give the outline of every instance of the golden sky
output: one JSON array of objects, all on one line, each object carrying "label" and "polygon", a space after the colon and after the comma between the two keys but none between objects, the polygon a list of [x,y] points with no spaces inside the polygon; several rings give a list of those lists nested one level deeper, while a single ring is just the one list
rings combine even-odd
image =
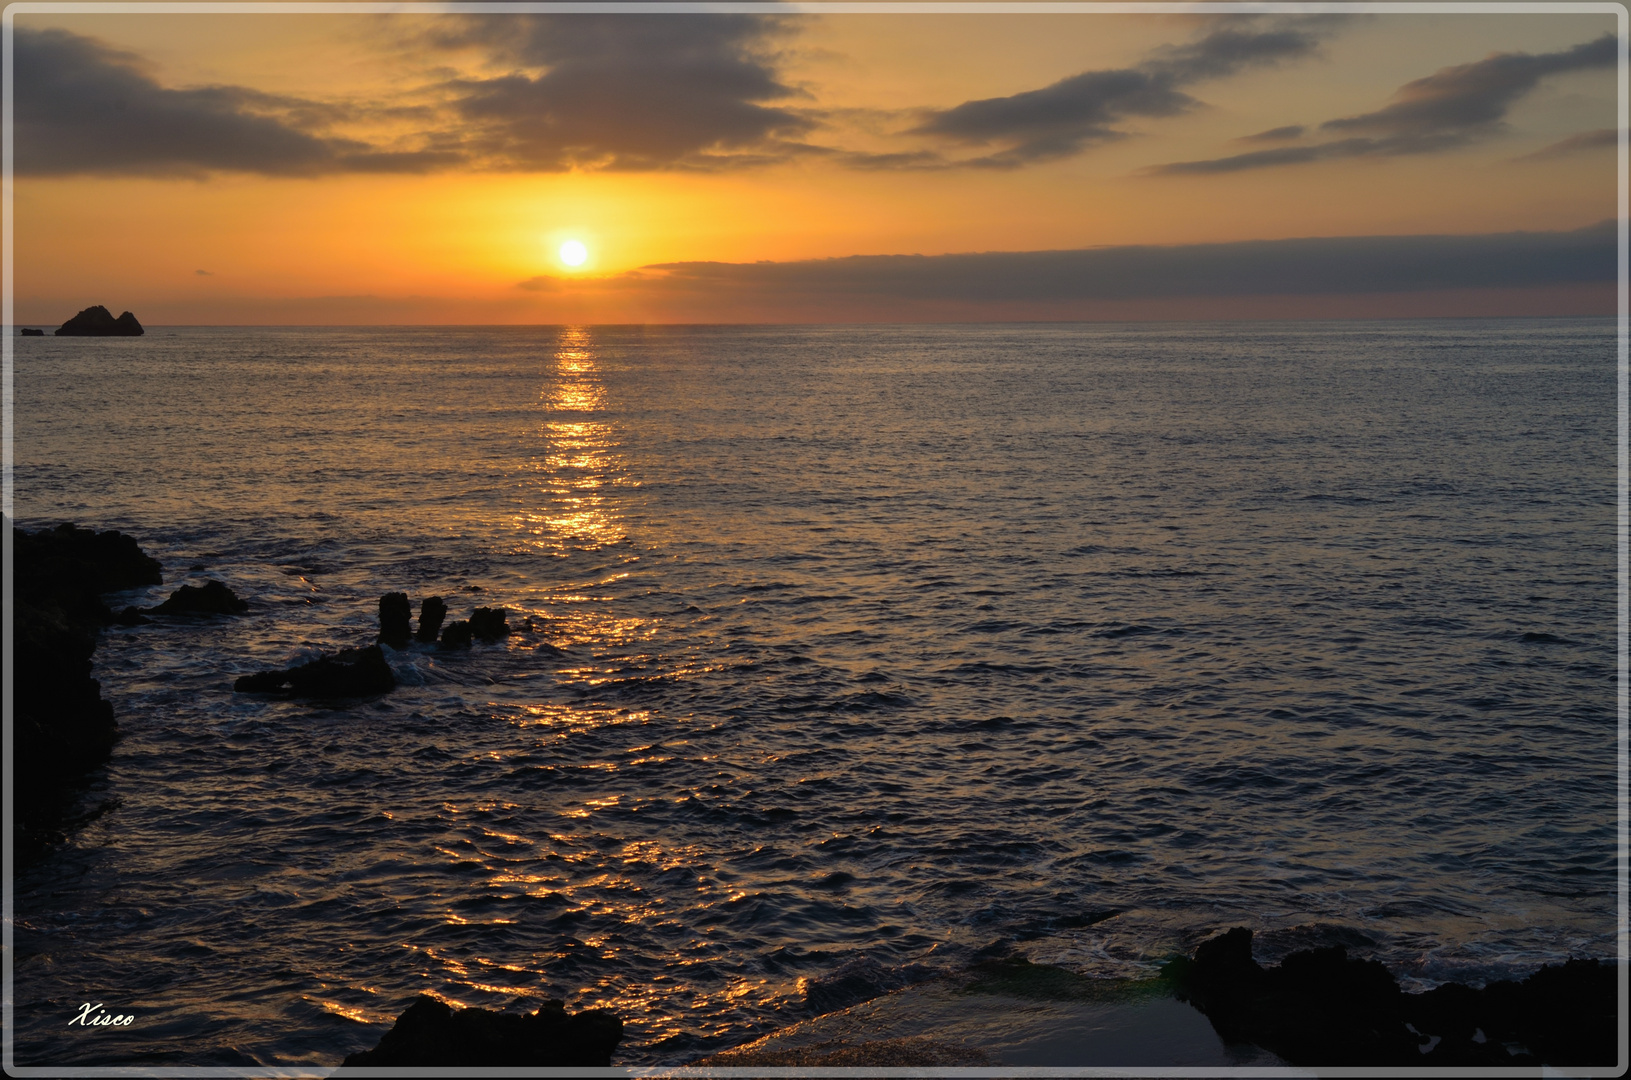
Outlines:
[{"label": "golden sky", "polygon": [[[739,321],[1611,312],[1615,301],[1604,221],[1616,215],[1615,21],[1610,14],[1305,16],[1052,14],[858,15],[50,14],[15,17],[15,300],[18,323],[52,325],[91,303],[134,312],[147,324]],[[557,254],[568,238],[587,246],[588,262],[572,269]]]}]

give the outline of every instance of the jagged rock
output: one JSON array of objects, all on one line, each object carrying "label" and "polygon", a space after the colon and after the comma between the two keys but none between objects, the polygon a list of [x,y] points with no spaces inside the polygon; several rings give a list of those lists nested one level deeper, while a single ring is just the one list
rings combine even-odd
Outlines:
[{"label": "jagged rock", "polygon": [[396,687],[395,677],[379,645],[343,650],[333,656],[325,656],[311,662],[281,671],[262,672],[237,678],[232,688],[237,692],[279,694],[293,697],[334,698],[368,696],[386,693]]},{"label": "jagged rock", "polygon": [[248,610],[248,603],[240,599],[223,583],[215,580],[208,580],[201,586],[183,585],[158,607],[149,609],[149,613],[157,614],[190,616],[199,615],[233,615],[242,614]]},{"label": "jagged rock", "polygon": [[105,762],[120,733],[110,704],[100,697],[100,683],[91,677],[92,659],[101,627],[116,620],[98,594],[162,582],[160,563],[144,555],[134,539],[116,531],[98,532],[68,524],[31,534],[14,528],[14,771],[17,853],[26,863],[61,835],[61,824],[85,772]]},{"label": "jagged rock", "polygon": [[472,633],[471,624],[464,620],[459,620],[447,625],[443,631],[440,642],[440,648],[451,650],[470,649],[472,641]]},{"label": "jagged rock", "polygon": [[44,330],[36,328],[23,328],[19,330],[20,336],[44,336]]},{"label": "jagged rock", "polygon": [[1451,983],[1422,994],[1405,994],[1381,963],[1349,958],[1343,945],[1292,953],[1276,968],[1262,969],[1251,956],[1251,931],[1240,927],[1202,943],[1192,958],[1176,958],[1163,969],[1177,996],[1205,1013],[1224,1042],[1258,1044],[1297,1066],[1561,1066],[1612,1065],[1616,1062],[1617,1005],[1615,968],[1590,960],[1572,960],[1558,967],[1547,966],[1520,983],[1498,982],[1479,990]]},{"label": "jagged rock", "polygon": [[55,336],[140,336],[144,334],[144,330],[134,315],[128,310],[115,319],[106,307],[95,305],[76,314],[55,331]]},{"label": "jagged rock", "polygon": [[404,647],[411,637],[411,607],[407,594],[400,592],[390,592],[382,596],[379,602],[379,615],[380,629],[377,639],[397,649]]},{"label": "jagged rock", "polygon": [[404,1011],[374,1049],[351,1054],[343,1060],[346,1067],[442,1067],[459,1068],[526,1067],[607,1067],[622,1033],[622,1021],[607,1010],[585,1010],[568,1016],[561,1001],[548,1001],[534,1014],[499,1013],[477,1008],[454,1009],[433,997],[420,996]]},{"label": "jagged rock", "polygon": [[431,596],[422,601],[419,620],[419,628],[416,636],[418,641],[429,644],[436,641],[447,612],[446,604],[441,597]]},{"label": "jagged rock", "polygon": [[489,642],[500,640],[511,632],[507,622],[507,608],[476,608],[469,622],[471,633],[477,639]]}]

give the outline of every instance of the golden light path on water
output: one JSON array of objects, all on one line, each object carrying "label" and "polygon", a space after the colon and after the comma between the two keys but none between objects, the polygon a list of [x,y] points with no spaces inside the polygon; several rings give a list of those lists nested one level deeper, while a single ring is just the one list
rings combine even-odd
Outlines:
[{"label": "golden light path on water", "polygon": [[606,391],[600,378],[590,332],[583,328],[566,328],[560,333],[549,376],[539,395],[546,417],[539,430],[542,451],[533,464],[541,479],[542,504],[522,513],[521,526],[539,549],[555,554],[564,553],[569,547],[598,548],[624,540],[625,534],[611,494],[617,487],[636,486],[619,451],[616,426],[598,414],[605,411]]},{"label": "golden light path on water", "polygon": [[[602,688],[628,676],[631,667],[656,666],[643,649],[658,633],[653,621],[616,613],[608,587],[629,575],[619,567],[640,559],[633,551],[614,552],[629,540],[620,499],[639,485],[622,450],[619,424],[607,416],[608,399],[591,330],[569,326],[561,330],[536,399],[541,413],[524,504],[514,523],[529,550],[560,559],[573,552],[608,552],[603,576],[554,584],[544,605],[524,613],[548,627],[550,640],[589,661],[550,665],[554,678],[586,688]],[[461,881],[442,896],[444,926],[504,934],[517,919],[460,914],[450,906],[471,893],[470,874],[482,880],[474,891],[579,912],[589,925],[664,928],[670,935],[697,924],[696,914],[744,896],[709,872],[711,853],[701,845],[659,843],[648,838],[617,840],[621,850],[608,850],[608,827],[595,825],[596,814],[676,797],[617,794],[561,798],[552,805],[559,828],[538,837],[492,828],[482,822],[524,816],[527,805],[497,800],[441,807],[448,837],[481,837],[435,848],[447,862],[446,878]],[[634,981],[605,977],[571,988],[571,1008],[608,1007],[623,1016],[642,1016],[641,1041],[657,1041],[693,1030],[714,1003],[776,993],[769,979],[737,977],[708,992],[685,969],[712,962],[720,949],[711,927],[687,934],[689,945],[666,958],[670,975]],[[536,999],[542,983],[565,989],[550,978],[560,954],[550,948],[519,957],[507,948],[473,956],[405,940],[402,945],[435,981],[467,992],[430,992],[457,1007],[491,1002],[489,995]],[[542,701],[520,708],[494,704],[524,734],[509,757],[519,764],[545,745],[567,746],[590,731],[648,722],[649,711]],[[670,739],[664,745],[635,746],[615,760],[580,760],[576,768],[614,782],[620,770],[663,766],[682,748]],[[678,902],[643,890],[633,875],[684,874],[694,881],[689,898]],[[626,948],[612,933],[569,938],[569,946],[594,953],[614,972]],[[717,665],[671,656],[660,679],[685,680],[717,669]],[[375,1023],[395,1018],[381,1011]],[[684,790],[680,803],[698,793]]]}]

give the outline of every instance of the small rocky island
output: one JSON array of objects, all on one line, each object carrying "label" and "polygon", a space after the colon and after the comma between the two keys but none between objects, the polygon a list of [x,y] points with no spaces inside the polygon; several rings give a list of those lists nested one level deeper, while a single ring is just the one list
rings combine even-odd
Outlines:
[{"label": "small rocky island", "polygon": [[55,336],[143,336],[144,329],[131,311],[125,311],[116,319],[106,307],[96,305],[83,310],[62,324],[55,332]]}]

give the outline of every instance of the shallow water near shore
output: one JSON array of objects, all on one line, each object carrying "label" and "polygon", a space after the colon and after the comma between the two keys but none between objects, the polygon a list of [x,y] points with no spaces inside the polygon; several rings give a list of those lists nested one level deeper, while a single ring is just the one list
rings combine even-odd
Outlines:
[{"label": "shallow water near shore", "polygon": [[[992,944],[1091,975],[1148,976],[1164,956],[1236,924],[1255,928],[1260,961],[1332,942],[1385,962],[1410,987],[1524,974],[1548,960],[1615,954],[1614,330],[1611,319],[1336,323],[808,328],[169,329],[138,339],[17,339],[14,508],[24,528],[66,521],[130,532],[165,565],[165,585],[113,601],[154,605],[180,584],[219,578],[252,604],[242,619],[166,620],[105,633],[95,671],[125,735],[86,799],[115,805],[14,883],[17,1064],[332,1064],[375,1040],[417,992],[496,1009],[527,995],[615,1009],[629,1025],[616,1064],[678,1064],[967,963]],[[233,694],[234,677],[373,640],[380,594],[443,595],[453,620],[498,605],[536,628],[462,654],[416,645],[388,654],[401,685],[380,699],[317,705]],[[132,1027],[82,1033],[66,1023],[86,999],[138,1016]]]}]

